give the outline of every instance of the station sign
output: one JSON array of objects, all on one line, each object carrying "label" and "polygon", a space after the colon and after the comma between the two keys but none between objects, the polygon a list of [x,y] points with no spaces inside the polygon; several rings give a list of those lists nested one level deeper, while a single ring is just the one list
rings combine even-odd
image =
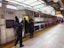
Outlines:
[{"label": "station sign", "polygon": [[55,13],[56,15],[61,14],[61,11],[55,11]]}]

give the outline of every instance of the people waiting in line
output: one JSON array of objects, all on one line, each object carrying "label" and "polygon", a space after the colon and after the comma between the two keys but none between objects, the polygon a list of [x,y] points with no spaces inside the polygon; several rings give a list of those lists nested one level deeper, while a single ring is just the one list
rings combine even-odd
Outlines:
[{"label": "people waiting in line", "polygon": [[19,40],[20,42],[20,47],[21,47],[25,46],[22,44],[22,23],[20,22],[19,24],[19,20],[17,16],[15,18],[14,25],[14,29],[16,33],[16,37],[17,35],[16,40],[14,46],[15,48]]}]

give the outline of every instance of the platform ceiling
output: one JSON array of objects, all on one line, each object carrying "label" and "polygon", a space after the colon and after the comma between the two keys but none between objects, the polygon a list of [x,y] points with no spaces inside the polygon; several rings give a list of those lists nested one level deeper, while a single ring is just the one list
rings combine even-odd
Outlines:
[{"label": "platform ceiling", "polygon": [[[41,12],[49,14],[53,14],[54,16],[54,10],[55,12],[54,8],[49,5],[47,5],[44,1],[40,0],[5,0],[8,1],[10,3],[11,2],[16,4],[20,4],[21,5],[25,7],[23,8],[26,8],[37,11],[41,11]],[[20,10],[20,7],[19,8]]]},{"label": "platform ceiling", "polygon": [[[50,3],[50,5],[46,2],[46,0],[6,0],[7,1],[9,2],[7,3],[17,4],[23,6],[23,8],[25,8],[30,9],[35,11],[39,11],[43,13],[54,15],[55,15],[55,9],[57,8],[52,7],[56,5],[55,4],[53,5],[52,6],[53,2]],[[59,3],[58,6],[58,10],[60,6],[60,5]],[[20,9],[22,8],[17,6],[19,10]],[[48,0],[47,1],[51,1],[53,0]],[[64,0],[61,1],[64,3]],[[52,3],[52,4],[51,5],[51,3]]]}]

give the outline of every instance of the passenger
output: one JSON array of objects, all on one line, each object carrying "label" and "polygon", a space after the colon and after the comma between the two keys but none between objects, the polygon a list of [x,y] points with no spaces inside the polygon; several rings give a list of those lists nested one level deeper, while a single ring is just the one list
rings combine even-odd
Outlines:
[{"label": "passenger", "polygon": [[30,38],[33,38],[34,28],[34,24],[33,19],[29,19],[29,28]]},{"label": "passenger", "polygon": [[16,32],[16,36],[17,36],[14,46],[15,48],[19,40],[20,42],[20,47],[23,47],[22,42],[22,25],[23,24],[19,23],[19,20],[17,16],[15,17],[14,28]]},{"label": "passenger", "polygon": [[25,34],[28,33],[29,33],[29,25],[28,21],[24,18],[24,23],[25,33],[24,35],[27,36]]}]

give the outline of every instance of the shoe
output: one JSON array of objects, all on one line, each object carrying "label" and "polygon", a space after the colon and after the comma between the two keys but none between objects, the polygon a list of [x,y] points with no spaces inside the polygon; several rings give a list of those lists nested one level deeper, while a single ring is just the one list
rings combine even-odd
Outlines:
[{"label": "shoe", "polygon": [[21,45],[22,48],[24,45]]}]

